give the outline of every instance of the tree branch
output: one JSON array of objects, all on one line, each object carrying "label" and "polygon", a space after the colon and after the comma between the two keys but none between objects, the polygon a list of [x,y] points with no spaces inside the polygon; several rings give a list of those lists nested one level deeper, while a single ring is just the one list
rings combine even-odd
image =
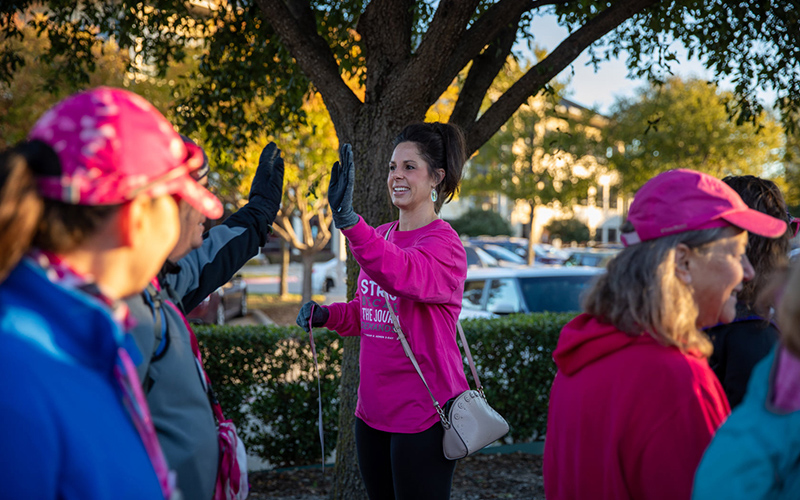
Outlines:
[{"label": "tree branch", "polygon": [[498,38],[484,50],[482,54],[475,58],[452,113],[449,122],[459,125],[472,124],[478,115],[483,99],[495,78],[504,65],[516,39],[517,26],[519,18],[517,22],[502,30]]},{"label": "tree branch", "polygon": [[[480,0],[442,0],[439,5],[414,57],[410,59],[408,65],[401,69],[403,78],[393,78],[387,92],[396,96],[412,95],[421,91],[428,95],[439,79],[437,76],[456,52],[460,51],[459,42],[475,9]],[[394,70],[394,74],[398,75],[398,70]],[[427,106],[431,105],[426,98]]]},{"label": "tree branch", "polygon": [[437,74],[437,79],[428,98],[431,104],[443,93],[462,69],[472,60],[482,53],[487,45],[493,42],[503,30],[508,29],[513,25],[516,32],[521,17],[523,13],[549,5],[564,3],[569,0],[544,0],[540,1],[522,0],[503,0],[489,7],[481,16],[463,35],[457,43],[458,50],[451,55]]},{"label": "tree branch", "polygon": [[349,121],[345,117],[355,114],[362,103],[341,78],[338,64],[325,41],[316,31],[316,22],[310,7],[296,3],[291,11],[283,0],[255,0],[258,6],[303,71],[313,83],[322,96],[334,123],[340,126]]},{"label": "tree branch", "polygon": [[369,3],[358,21],[357,30],[361,36],[365,49],[365,66],[369,69],[367,76],[365,101],[369,102],[376,101],[382,90],[390,81],[389,77],[394,69],[404,67],[411,55],[411,37],[413,18],[412,11],[414,4],[414,0],[374,0]]},{"label": "tree branch", "polygon": [[632,0],[625,2],[618,1],[569,36],[550,55],[533,67],[508,90],[475,122],[465,130],[467,138],[467,152],[471,153],[475,151],[488,140],[499,127],[503,125],[528,98],[534,95],[571,63],[588,47],[621,24],[647,8],[657,4],[661,0]]}]

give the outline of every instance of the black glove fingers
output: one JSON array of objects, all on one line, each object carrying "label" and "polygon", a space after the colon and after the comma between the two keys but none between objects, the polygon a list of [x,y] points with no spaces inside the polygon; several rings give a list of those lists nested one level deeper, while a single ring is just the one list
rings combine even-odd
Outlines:
[{"label": "black glove fingers", "polygon": [[343,166],[349,167],[353,162],[352,146],[348,143],[344,143],[340,148],[340,159]]},{"label": "black glove fingers", "polygon": [[[302,305],[295,322],[307,332],[309,332],[309,321],[310,319],[313,327],[317,327],[324,326],[329,317],[329,311],[312,300]],[[312,314],[312,306],[313,308],[313,317]]]},{"label": "black glove fingers", "polygon": [[281,156],[281,151],[273,141],[263,148],[259,158],[258,166],[250,188],[249,199],[251,203],[257,203],[261,209],[265,220],[268,225],[273,224],[280,207],[283,191],[284,162]]},{"label": "black glove fingers", "polygon": [[259,165],[263,165],[269,167],[273,166],[276,156],[280,156],[280,151],[274,142],[271,142],[263,149],[259,159]]},{"label": "black glove fingers", "polygon": [[353,226],[359,221],[358,217],[353,210],[352,204],[354,184],[354,166],[351,144],[343,144],[340,149],[340,161],[335,162],[331,174],[328,195],[329,202],[332,213],[334,226],[339,229]]},{"label": "black glove fingers", "polygon": [[282,192],[284,173],[284,160],[280,155],[282,150],[278,149],[277,152],[278,155],[274,165],[274,174],[270,180],[279,190],[281,194]]},{"label": "black glove fingers", "polygon": [[307,332],[309,331],[309,322],[311,311],[312,305],[316,305],[316,303],[312,301],[304,303],[298,314],[295,322]]},{"label": "black glove fingers", "polygon": [[337,160],[332,167],[328,193],[329,201],[331,208],[334,212],[339,208],[341,201],[339,186],[340,178],[340,164]]}]

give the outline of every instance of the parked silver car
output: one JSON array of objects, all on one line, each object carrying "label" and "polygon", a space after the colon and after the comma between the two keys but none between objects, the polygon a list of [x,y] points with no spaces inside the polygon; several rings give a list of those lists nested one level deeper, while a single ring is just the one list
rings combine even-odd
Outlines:
[{"label": "parked silver car", "polygon": [[581,311],[580,302],[583,292],[590,287],[595,277],[605,272],[605,268],[577,266],[572,267],[550,266],[505,268],[468,268],[460,318],[483,317],[513,313]]},{"label": "parked silver car", "polygon": [[468,242],[463,242],[466,254],[468,268],[478,267],[476,268],[495,267],[499,265],[498,261],[487,252],[481,248]]},{"label": "parked silver car", "polygon": [[581,266],[606,267],[607,263],[621,250],[618,249],[605,249],[581,248],[570,250],[570,257],[564,263],[565,266]]}]

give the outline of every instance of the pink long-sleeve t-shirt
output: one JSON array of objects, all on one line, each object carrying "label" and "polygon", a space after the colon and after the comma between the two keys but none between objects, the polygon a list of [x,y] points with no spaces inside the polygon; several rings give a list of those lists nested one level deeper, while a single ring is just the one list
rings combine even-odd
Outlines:
[{"label": "pink long-sleeve t-shirt", "polygon": [[360,380],[356,415],[372,428],[388,432],[413,433],[424,431],[439,420],[428,393],[392,328],[392,320],[382,291],[388,292],[402,328],[430,388],[440,405],[468,388],[461,355],[456,340],[456,323],[460,312],[467,266],[465,250],[457,234],[448,223],[438,219],[421,228],[409,231],[392,230],[387,241],[383,238],[391,224],[373,228],[360,219],[356,225],[343,231],[349,242],[352,253],[361,267],[354,301],[327,305],[330,315],[325,326],[344,336],[360,336]]}]

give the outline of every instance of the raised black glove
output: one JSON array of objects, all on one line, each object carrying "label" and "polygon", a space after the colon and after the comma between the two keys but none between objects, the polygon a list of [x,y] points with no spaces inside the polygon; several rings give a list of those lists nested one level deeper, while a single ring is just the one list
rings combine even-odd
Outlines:
[{"label": "raised black glove", "polygon": [[[329,317],[329,313],[327,309],[312,301],[308,301],[301,308],[295,322],[307,332],[310,332],[309,323],[310,317],[312,321],[312,327],[320,327],[325,325]],[[311,318],[312,311],[312,305],[313,307],[313,317]]]},{"label": "raised black glove", "polygon": [[267,223],[271,225],[274,221],[281,203],[283,189],[284,163],[280,151],[274,142],[270,142],[262,151],[259,160],[259,164],[250,188],[249,197],[251,201],[256,197],[260,197],[257,202],[263,204]]},{"label": "raised black glove", "polygon": [[340,149],[340,159],[341,163],[338,161],[333,164],[328,192],[328,198],[331,209],[334,226],[338,229],[343,229],[355,225],[359,219],[357,214],[353,211],[352,203],[355,169],[353,161],[352,149],[350,144],[344,143]]}]

